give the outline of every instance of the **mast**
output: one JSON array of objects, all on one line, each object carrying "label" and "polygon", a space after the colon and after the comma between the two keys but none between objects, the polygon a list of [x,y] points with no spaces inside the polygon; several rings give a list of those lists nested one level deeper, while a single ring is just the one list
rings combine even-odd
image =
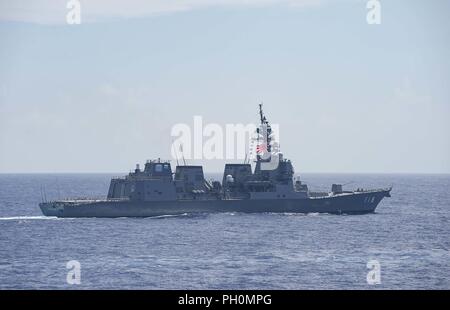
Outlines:
[{"label": "mast", "polygon": [[263,104],[261,102],[259,105],[259,110],[260,118],[261,126],[264,122],[264,116],[262,108]]},{"label": "mast", "polygon": [[[270,154],[272,149],[271,140],[272,129],[266,117],[265,116],[262,108],[263,104],[261,102],[259,105],[260,125],[257,129],[257,146],[256,150],[257,156],[257,162],[262,161],[270,161],[270,155],[268,159],[266,153]],[[261,153],[265,155],[263,160]]]}]

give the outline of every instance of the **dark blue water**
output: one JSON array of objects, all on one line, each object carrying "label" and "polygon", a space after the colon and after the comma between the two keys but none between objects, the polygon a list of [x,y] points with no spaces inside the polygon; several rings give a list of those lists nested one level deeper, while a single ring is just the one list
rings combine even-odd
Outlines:
[{"label": "dark blue water", "polygon": [[[386,289],[450,289],[450,175],[329,175],[311,174],[302,176],[314,190],[328,190],[332,182],[356,182],[348,187],[385,187],[394,183],[393,197],[383,200],[375,214],[357,216],[274,214],[208,214],[138,219],[59,219],[42,217],[37,204],[40,200],[40,186],[45,184],[48,198],[94,196],[102,197],[106,193],[111,175],[0,175],[0,288],[50,288],[69,289],[76,288],[211,289]],[[81,265],[81,285],[66,284],[66,262],[77,259]],[[381,267],[381,285],[367,285],[367,261],[377,259]]]}]

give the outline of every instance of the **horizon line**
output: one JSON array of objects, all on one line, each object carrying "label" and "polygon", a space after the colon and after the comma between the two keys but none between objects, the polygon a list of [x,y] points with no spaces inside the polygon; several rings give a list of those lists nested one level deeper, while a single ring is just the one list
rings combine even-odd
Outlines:
[{"label": "horizon line", "polygon": [[[333,172],[324,172],[304,171],[306,172],[296,173],[293,175],[306,174],[386,174],[407,175],[450,175],[450,172],[341,172],[337,171]],[[51,174],[55,175],[58,174],[109,174],[126,175],[132,171],[126,172],[90,172],[83,171],[79,172],[0,172],[0,175],[16,175]],[[212,174],[210,173],[219,174],[223,174],[223,171],[208,171],[203,174]]]}]

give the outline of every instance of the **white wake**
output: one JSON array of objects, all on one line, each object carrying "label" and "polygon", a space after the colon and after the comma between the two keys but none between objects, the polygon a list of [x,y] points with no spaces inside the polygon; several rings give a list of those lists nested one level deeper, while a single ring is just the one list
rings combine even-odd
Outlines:
[{"label": "white wake", "polygon": [[14,216],[12,217],[0,217],[0,220],[47,220],[52,219],[50,220],[58,219],[57,217],[41,216]]}]

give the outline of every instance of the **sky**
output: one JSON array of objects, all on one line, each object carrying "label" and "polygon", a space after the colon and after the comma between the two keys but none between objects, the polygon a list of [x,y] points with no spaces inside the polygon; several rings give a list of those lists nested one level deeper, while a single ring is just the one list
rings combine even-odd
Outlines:
[{"label": "sky", "polygon": [[[263,101],[268,120],[279,125],[280,146],[285,158],[291,159],[297,172],[376,173],[450,173],[450,21],[448,17],[450,2],[445,0],[422,1],[412,0],[381,1],[381,25],[368,25],[366,0],[229,0],[81,1],[81,25],[66,24],[67,0],[0,0],[0,173],[126,172],[148,159],[170,158],[173,126],[182,123],[192,126],[194,116],[201,116],[204,123],[229,124],[258,122],[258,104]],[[226,160],[189,161],[203,164],[207,172],[221,172]]]}]

